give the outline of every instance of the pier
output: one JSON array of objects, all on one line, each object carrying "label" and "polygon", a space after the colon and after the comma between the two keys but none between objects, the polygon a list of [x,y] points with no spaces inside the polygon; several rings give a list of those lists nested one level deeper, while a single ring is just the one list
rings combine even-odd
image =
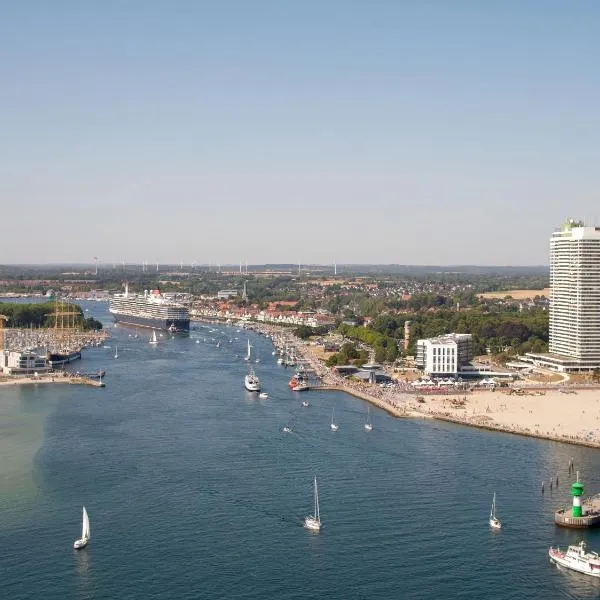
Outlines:
[{"label": "pier", "polygon": [[555,512],[554,518],[557,525],[570,528],[588,528],[600,525],[600,494],[586,499],[581,503],[582,517],[573,516],[573,508],[571,507],[561,509]]},{"label": "pier", "polygon": [[50,384],[59,384],[86,385],[92,387],[106,387],[101,378],[95,379],[87,376],[77,375],[71,375],[63,371],[56,373],[51,373],[37,376],[0,376],[0,386],[9,385],[27,385]]}]

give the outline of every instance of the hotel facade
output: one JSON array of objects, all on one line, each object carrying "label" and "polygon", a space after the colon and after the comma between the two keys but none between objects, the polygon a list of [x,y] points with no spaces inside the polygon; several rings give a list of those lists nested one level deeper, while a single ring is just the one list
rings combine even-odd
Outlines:
[{"label": "hotel facade", "polygon": [[580,221],[569,220],[559,229],[552,234],[550,241],[550,293],[549,316],[549,354],[528,354],[539,365],[561,371],[589,371],[600,367],[600,227],[586,226]]}]

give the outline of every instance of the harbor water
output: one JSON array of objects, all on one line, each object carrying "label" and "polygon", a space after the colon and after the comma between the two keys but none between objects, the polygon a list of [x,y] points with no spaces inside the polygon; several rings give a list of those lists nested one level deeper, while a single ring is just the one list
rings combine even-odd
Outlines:
[{"label": "harbor water", "polygon": [[[113,326],[104,303],[83,303],[89,315],[103,320],[113,336],[104,347],[85,350],[82,361],[71,366],[89,373],[106,368],[106,388],[49,385],[0,387],[0,598],[5,599],[245,599],[441,599],[599,598],[600,581],[550,565],[547,548],[586,540],[590,549],[600,550],[600,531],[558,529],[553,522],[554,509],[570,501],[568,465],[572,457],[589,493],[600,492],[600,453],[595,450],[427,420],[395,419],[372,407],[373,431],[365,431],[366,403],[339,392],[292,393],[286,385],[292,372],[276,364],[269,339],[234,327],[197,325],[188,338],[164,333],[155,347],[148,343],[148,331]],[[243,361],[249,336],[259,363],[252,362],[269,399],[245,392],[242,384],[248,365]],[[317,535],[302,527],[303,517],[312,511],[313,476],[318,478],[322,527]],[[86,550],[74,551],[71,546],[80,533],[82,505],[89,511],[92,539]],[[494,491],[504,530],[491,532],[487,521]],[[339,431],[329,429],[333,406]],[[548,486],[558,473],[560,486]]]}]

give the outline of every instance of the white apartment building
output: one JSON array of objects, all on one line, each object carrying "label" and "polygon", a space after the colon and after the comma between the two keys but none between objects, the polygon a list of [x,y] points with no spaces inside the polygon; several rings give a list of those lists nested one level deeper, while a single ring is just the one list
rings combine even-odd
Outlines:
[{"label": "white apartment building", "polygon": [[472,335],[451,333],[434,338],[417,340],[416,365],[429,375],[438,376],[457,376],[460,368],[472,359]]},{"label": "white apartment building", "polygon": [[580,221],[570,220],[552,234],[550,241],[550,293],[549,316],[549,355],[530,355],[538,364],[562,371],[576,371],[600,368],[600,227],[586,226]]}]

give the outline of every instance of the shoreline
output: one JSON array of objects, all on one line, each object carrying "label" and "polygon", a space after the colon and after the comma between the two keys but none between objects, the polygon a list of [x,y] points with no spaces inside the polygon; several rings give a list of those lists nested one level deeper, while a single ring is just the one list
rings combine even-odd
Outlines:
[{"label": "shoreline", "polygon": [[91,387],[105,387],[104,382],[86,377],[80,376],[41,376],[39,377],[20,377],[12,379],[4,379],[0,380],[0,387],[5,386],[33,385],[44,384],[42,385],[53,384],[87,385]]},{"label": "shoreline", "polygon": [[[395,390],[367,384],[352,382],[336,374],[313,353],[309,344],[297,338],[288,327],[252,322],[249,328],[264,334],[285,335],[293,339],[297,351],[321,379],[322,383],[310,389],[343,392],[370,403],[397,418],[435,419],[469,427],[597,449],[600,449],[600,390],[589,387],[576,388],[571,386],[569,395],[561,392],[559,387],[546,386],[543,393],[535,386],[530,389],[526,385],[520,386],[524,393],[520,395],[513,394],[511,389],[484,390],[458,394],[447,393],[420,395],[401,382]],[[419,397],[421,404],[415,405]],[[575,403],[571,395],[576,395]]]}]

